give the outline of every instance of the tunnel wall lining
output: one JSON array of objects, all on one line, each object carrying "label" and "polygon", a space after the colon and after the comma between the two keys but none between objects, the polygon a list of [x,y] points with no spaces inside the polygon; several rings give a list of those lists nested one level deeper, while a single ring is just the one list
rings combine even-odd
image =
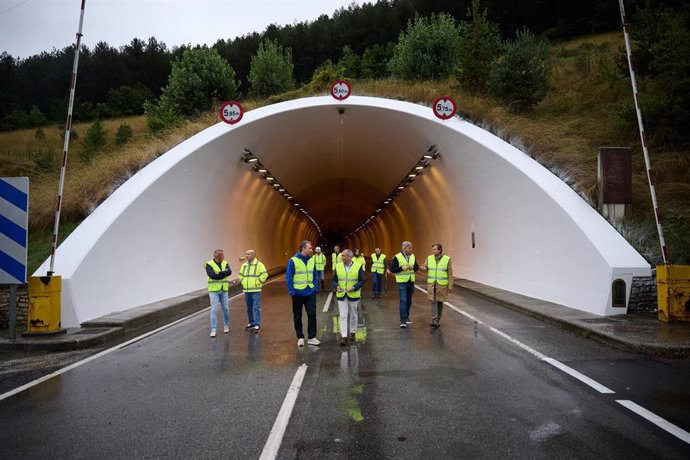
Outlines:
[{"label": "tunnel wall lining", "polygon": [[[435,118],[428,107],[385,99],[353,96],[342,102],[325,96],[295,100],[249,111],[239,125],[216,124],[170,150],[134,175],[93,212],[58,248],[55,271],[63,278],[63,326],[73,326],[90,319],[197,290],[206,286],[203,264],[217,247],[223,247],[236,275],[239,257],[251,246],[268,266],[284,265],[300,239],[317,239],[315,228],[285,200],[253,175],[238,156],[247,145],[265,153],[266,161],[277,161],[291,138],[271,139],[265,134],[280,129],[298,139],[306,136],[338,136],[318,127],[318,118],[307,125],[299,121],[313,111],[346,106],[348,117],[342,123],[360,123],[354,134],[385,143],[404,132],[416,139],[408,149],[396,144],[401,161],[413,165],[422,153],[421,146],[438,145],[443,155],[365,230],[348,241],[353,246],[358,245],[368,254],[377,244],[392,256],[403,239],[414,241],[420,260],[433,242],[443,241],[447,253],[453,257],[456,276],[600,315],[625,312],[610,306],[610,287],[614,278],[624,278],[629,290],[633,276],[649,276],[650,266],[602,217],[565,184],[524,153],[478,127],[456,118],[444,122]],[[394,119],[401,132],[377,133],[377,122]],[[478,236],[478,248],[468,247],[472,230]],[[286,127],[286,113],[293,124]],[[45,272],[47,261],[36,273]]]}]

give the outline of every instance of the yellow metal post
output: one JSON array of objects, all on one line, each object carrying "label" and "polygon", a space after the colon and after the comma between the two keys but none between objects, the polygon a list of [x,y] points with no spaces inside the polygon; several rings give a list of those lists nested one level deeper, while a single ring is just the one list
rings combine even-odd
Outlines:
[{"label": "yellow metal post", "polygon": [[664,322],[683,321],[690,321],[690,266],[670,265],[659,265],[657,271],[658,319]]},{"label": "yellow metal post", "polygon": [[29,291],[29,302],[27,334],[55,333],[61,331],[61,276],[43,276],[37,277],[35,276],[30,278],[28,283]]}]

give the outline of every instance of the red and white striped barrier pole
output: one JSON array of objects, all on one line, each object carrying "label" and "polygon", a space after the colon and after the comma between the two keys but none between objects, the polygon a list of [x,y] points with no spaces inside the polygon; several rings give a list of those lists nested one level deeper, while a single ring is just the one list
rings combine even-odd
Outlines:
[{"label": "red and white striped barrier pole", "polygon": [[668,255],[661,222],[661,216],[658,204],[647,144],[647,137],[644,128],[642,114],[641,110],[631,49],[629,33],[629,26],[625,12],[623,0],[619,0],[619,4],[626,48],[627,57],[632,86],[633,93],[637,116],[640,135],[650,191],[654,212],[662,253],[663,263],[668,264]]},{"label": "red and white striped barrier pole", "polygon": [[81,45],[82,30],[85,5],[86,0],[81,0],[81,8],[79,24],[76,39],[75,53],[70,86],[70,92],[65,130],[59,183],[53,236],[51,244],[51,249],[50,268],[46,275],[52,276],[54,272],[54,266],[57,243],[60,216],[64,187],[64,183],[66,168],[69,142],[72,123],[72,114],[75,92],[79,56]]}]

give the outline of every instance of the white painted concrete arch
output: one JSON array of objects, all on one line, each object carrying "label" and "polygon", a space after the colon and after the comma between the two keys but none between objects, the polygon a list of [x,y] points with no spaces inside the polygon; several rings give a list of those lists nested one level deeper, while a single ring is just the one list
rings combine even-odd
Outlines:
[{"label": "white painted concrete arch", "polygon": [[[439,121],[428,107],[385,99],[353,96],[340,103],[329,97],[304,98],[249,111],[238,125],[216,124],[169,151],[133,176],[87,218],[57,250],[55,271],[63,278],[62,326],[74,326],[83,321],[204,288],[206,281],[203,264],[217,247],[223,248],[234,272],[239,265],[236,259],[251,247],[268,268],[282,267],[301,239],[317,239],[316,229],[294,207],[240,160],[241,151],[248,147],[311,214],[323,229],[340,228],[348,233],[364,221],[404,177],[430,145],[436,144],[442,153],[439,159],[364,230],[347,240],[347,246],[360,248],[368,256],[377,245],[392,257],[405,239],[413,241],[418,259],[430,253],[430,244],[439,241],[453,260],[456,276],[600,315],[625,312],[611,307],[611,284],[617,278],[625,280],[629,292],[632,276],[650,276],[650,266],[607,222],[564,183],[525,154],[486,131],[459,119]],[[45,274],[45,263],[35,274]],[[473,231],[477,246],[470,245]]]}]

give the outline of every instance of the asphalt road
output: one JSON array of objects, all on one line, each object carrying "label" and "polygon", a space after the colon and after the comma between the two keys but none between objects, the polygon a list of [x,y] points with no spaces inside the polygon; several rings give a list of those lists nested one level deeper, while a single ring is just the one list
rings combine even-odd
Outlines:
[{"label": "asphalt road", "polygon": [[[282,279],[266,286],[262,301],[262,333],[245,332],[246,314],[241,296],[231,302],[231,333],[210,339],[207,311],[111,352],[0,402],[0,458],[259,458],[264,451],[289,390],[297,397],[283,437],[278,439],[278,458],[690,458],[690,445],[616,401],[631,401],[685,431],[690,431],[690,365],[684,361],[654,359],[605,346],[467,294],[452,294],[451,301],[464,315],[446,306],[440,330],[431,329],[425,294],[415,292],[411,328],[399,329],[396,291],[381,299],[364,301],[360,340],[356,346],[340,347],[333,332],[334,300],[327,312],[322,312],[328,294],[320,294],[317,307],[322,347],[297,348],[289,300]],[[604,393],[557,368],[554,361],[579,372],[611,391]],[[290,387],[301,365],[307,365],[300,388]],[[71,362],[83,356],[61,356],[59,362]]]}]

